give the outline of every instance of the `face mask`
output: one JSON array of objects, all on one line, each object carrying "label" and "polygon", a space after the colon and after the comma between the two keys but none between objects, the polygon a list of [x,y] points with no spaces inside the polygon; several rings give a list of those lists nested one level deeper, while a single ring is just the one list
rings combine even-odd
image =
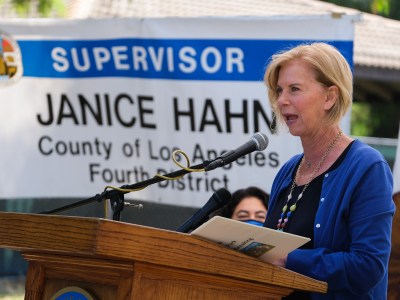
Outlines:
[{"label": "face mask", "polygon": [[251,219],[247,220],[242,220],[242,222],[246,222],[245,223],[257,226],[263,226],[263,222],[258,221],[256,220]]}]

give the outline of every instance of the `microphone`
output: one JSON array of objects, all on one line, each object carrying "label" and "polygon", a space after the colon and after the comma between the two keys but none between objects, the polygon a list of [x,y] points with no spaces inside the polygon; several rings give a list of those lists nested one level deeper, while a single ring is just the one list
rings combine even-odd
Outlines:
[{"label": "microphone", "polygon": [[213,212],[222,207],[230,201],[231,197],[231,193],[225,188],[221,188],[215,192],[204,206],[193,215],[175,231],[186,233],[197,228],[209,219],[209,215]]},{"label": "microphone", "polygon": [[268,140],[267,136],[263,133],[257,132],[252,136],[248,142],[236,149],[226,152],[219,157],[212,161],[205,167],[205,171],[209,171],[228,164],[243,156],[244,156],[254,151],[261,151],[266,149],[268,145]]}]

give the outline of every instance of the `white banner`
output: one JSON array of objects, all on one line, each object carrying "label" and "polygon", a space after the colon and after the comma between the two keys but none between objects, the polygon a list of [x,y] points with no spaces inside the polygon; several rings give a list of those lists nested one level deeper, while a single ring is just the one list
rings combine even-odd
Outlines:
[{"label": "white banner", "polygon": [[[126,19],[70,21],[44,20],[0,22],[1,41],[0,96],[1,181],[0,198],[71,197],[88,198],[103,191],[106,186],[119,186],[141,182],[159,174],[170,173],[181,169],[171,159],[172,152],[178,148],[187,154],[193,166],[240,146],[249,140],[255,132],[263,132],[269,137],[269,147],[264,151],[253,152],[228,166],[205,173],[190,173],[177,180],[159,182],[140,191],[126,194],[126,198],[187,206],[201,206],[215,190],[224,187],[231,191],[251,185],[262,187],[268,192],[277,171],[288,158],[301,151],[299,140],[284,132],[273,136],[269,128],[272,118],[262,77],[269,57],[277,51],[303,42],[326,41],[336,46],[352,65],[354,27],[352,17],[332,18],[328,16],[310,17],[238,18],[204,18]],[[347,117],[342,127],[349,133],[350,121]],[[179,162],[187,165],[182,156]]]}]

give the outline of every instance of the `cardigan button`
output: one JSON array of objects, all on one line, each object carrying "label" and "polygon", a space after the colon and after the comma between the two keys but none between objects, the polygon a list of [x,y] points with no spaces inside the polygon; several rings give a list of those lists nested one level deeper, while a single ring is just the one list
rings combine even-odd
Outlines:
[{"label": "cardigan button", "polygon": [[324,202],[325,198],[321,198],[320,201],[323,202]]},{"label": "cardigan button", "polygon": [[329,173],[327,173],[326,172],[325,177],[328,177],[329,175]]},{"label": "cardigan button", "polygon": [[321,225],[318,223],[317,225],[316,223],[316,228],[320,228]]}]

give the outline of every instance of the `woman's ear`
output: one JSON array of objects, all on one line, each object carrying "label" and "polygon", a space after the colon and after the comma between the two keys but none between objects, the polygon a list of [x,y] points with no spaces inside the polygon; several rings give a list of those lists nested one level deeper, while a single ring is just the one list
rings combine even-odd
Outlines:
[{"label": "woman's ear", "polygon": [[324,105],[324,109],[328,111],[333,107],[337,100],[339,95],[339,91],[337,87],[338,86],[333,85],[329,87],[328,88],[328,89],[325,102]]}]

